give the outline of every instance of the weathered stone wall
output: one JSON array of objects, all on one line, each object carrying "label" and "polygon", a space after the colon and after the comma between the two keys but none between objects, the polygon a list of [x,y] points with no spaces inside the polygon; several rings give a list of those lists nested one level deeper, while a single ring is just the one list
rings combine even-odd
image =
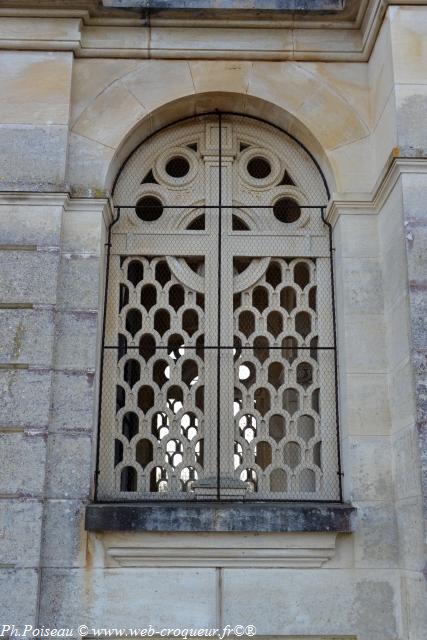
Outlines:
[{"label": "weathered stone wall", "polygon": [[71,81],[73,62],[72,54],[68,52],[38,52],[2,51],[1,75],[2,87],[0,101],[1,118],[0,129],[0,143],[2,150],[0,161],[0,171],[2,190],[12,189],[21,191],[46,190],[59,192],[64,191],[68,140],[69,113],[71,94]]},{"label": "weathered stone wall", "polygon": [[[427,7],[389,8],[368,62],[247,60],[248,40],[234,35],[233,47],[245,49],[245,61],[74,57],[71,51],[9,51],[0,53],[0,180],[4,193],[0,194],[0,316],[1,438],[3,464],[0,473],[0,612],[6,623],[68,626],[204,626],[252,623],[260,635],[356,635],[361,640],[420,640],[427,625],[425,601],[425,535],[423,526],[421,449],[427,466],[424,405],[425,341],[423,326],[425,291],[423,256],[427,183],[425,130]],[[256,115],[282,126],[309,146],[326,173],[333,194],[328,214],[334,226],[342,441],[345,499],[359,508],[355,534],[262,534],[188,534],[87,534],[84,529],[84,506],[92,497],[96,438],[97,394],[106,228],[112,214],[107,197],[118,169],[135,144],[164,124],[215,107]],[[76,37],[76,22],[44,26],[46,36],[69,42]],[[140,560],[125,549],[136,547],[167,555],[158,565]],[[183,560],[179,548],[209,547],[199,565]],[[245,563],[238,554],[243,547],[267,549],[272,561],[260,567],[256,549]],[[216,552],[224,546],[236,549],[235,566],[226,566]],[[98,40],[108,44],[113,32],[96,27]],[[317,555],[318,565],[302,567],[301,557]],[[131,37],[138,39],[137,27],[131,26]]]}]

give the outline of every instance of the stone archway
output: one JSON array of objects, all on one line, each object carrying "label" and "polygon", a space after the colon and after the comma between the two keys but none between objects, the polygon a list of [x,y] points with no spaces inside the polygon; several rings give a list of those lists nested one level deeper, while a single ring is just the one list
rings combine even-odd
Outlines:
[{"label": "stone archway", "polygon": [[74,73],[79,90],[73,101],[69,156],[69,181],[75,194],[96,196],[107,193],[110,189],[117,171],[131,151],[146,137],[163,126],[182,118],[216,109],[260,117],[287,130],[304,143],[317,159],[333,191],[339,187],[335,173],[340,164],[340,176],[345,175],[345,151],[351,147],[352,163],[365,153],[365,146],[359,142],[370,135],[366,119],[340,91],[319,74],[312,74],[301,65],[289,62],[274,66],[274,73],[269,63],[221,62],[200,61],[196,62],[172,61],[132,61],[76,60]]}]

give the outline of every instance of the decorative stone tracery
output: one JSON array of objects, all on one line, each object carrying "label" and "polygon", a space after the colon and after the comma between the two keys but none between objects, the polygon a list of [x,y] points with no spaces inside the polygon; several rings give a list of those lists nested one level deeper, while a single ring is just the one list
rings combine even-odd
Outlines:
[{"label": "decorative stone tracery", "polygon": [[161,499],[250,498],[300,500],[339,499],[333,314],[329,234],[321,214],[327,196],[322,177],[311,157],[294,139],[266,124],[241,116],[213,115],[189,120],[161,131],[134,152],[119,175],[114,195],[118,216],[111,229],[103,367],[98,496],[103,499]]}]

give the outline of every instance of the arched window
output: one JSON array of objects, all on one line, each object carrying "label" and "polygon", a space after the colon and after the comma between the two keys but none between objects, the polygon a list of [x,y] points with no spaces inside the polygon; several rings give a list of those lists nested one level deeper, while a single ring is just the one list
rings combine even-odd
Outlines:
[{"label": "arched window", "polygon": [[340,485],[336,401],[336,370],[330,230],[322,218],[328,194],[322,175],[311,155],[288,134],[256,119],[228,114],[205,115],[170,126],[151,137],[133,153],[123,167],[113,192],[117,216],[110,229],[103,349],[97,498],[103,500],[184,499],[340,500]]}]

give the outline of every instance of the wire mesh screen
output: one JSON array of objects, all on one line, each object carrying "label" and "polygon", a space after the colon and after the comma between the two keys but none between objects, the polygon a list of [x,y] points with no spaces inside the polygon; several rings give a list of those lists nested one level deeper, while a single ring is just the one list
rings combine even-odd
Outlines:
[{"label": "wire mesh screen", "polygon": [[340,485],[333,283],[330,230],[322,218],[327,195],[320,171],[307,151],[287,134],[252,118],[216,113],[192,119],[158,132],[131,155],[118,178],[114,196],[118,211],[109,233],[100,411],[97,496],[98,500],[341,500]]}]

